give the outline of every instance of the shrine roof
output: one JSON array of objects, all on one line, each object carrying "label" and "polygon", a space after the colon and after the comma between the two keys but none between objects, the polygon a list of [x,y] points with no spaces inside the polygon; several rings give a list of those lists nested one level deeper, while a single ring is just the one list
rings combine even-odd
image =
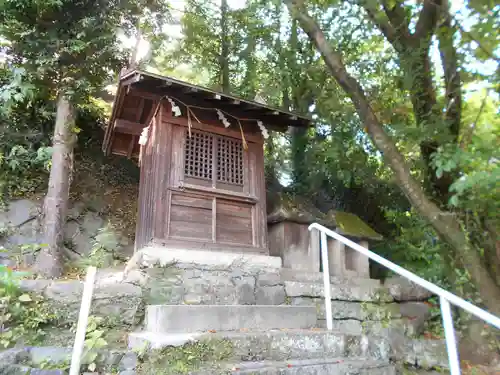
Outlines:
[{"label": "shrine roof", "polygon": [[194,106],[217,108],[232,113],[241,119],[256,119],[261,121],[271,129],[281,131],[286,131],[289,126],[296,127],[307,127],[311,125],[312,118],[294,113],[258,102],[245,99],[232,95],[196,85],[170,77],[139,70],[131,70],[123,74],[120,78],[119,86],[122,87],[126,86],[149,93],[160,97],[165,96],[171,97],[189,105]]}]

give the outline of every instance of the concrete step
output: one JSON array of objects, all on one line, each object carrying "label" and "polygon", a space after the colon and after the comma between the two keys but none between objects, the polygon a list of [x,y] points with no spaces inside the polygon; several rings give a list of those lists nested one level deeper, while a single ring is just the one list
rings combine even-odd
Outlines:
[{"label": "concrete step", "polygon": [[[356,285],[349,282],[347,282],[340,284],[331,284],[331,299],[334,300],[348,301],[367,302],[391,302],[395,300],[393,298],[389,293],[387,289],[374,282],[373,284],[361,285]],[[297,297],[324,298],[324,287],[323,283],[302,282],[290,281],[285,281],[285,291],[287,296],[292,298]]]},{"label": "concrete step", "polygon": [[138,332],[129,334],[129,348],[135,350],[160,349],[170,346],[180,346],[190,341],[196,341],[205,342],[209,345],[222,345],[231,347],[231,352],[229,360],[251,362],[268,360],[277,361],[331,358],[367,359],[388,361],[391,353],[390,341],[386,338],[378,336],[352,335],[339,332],[331,332],[320,330],[269,330],[267,331],[245,332],[228,332],[177,334],[161,334],[150,332]]},{"label": "concrete step", "polygon": [[220,366],[216,369],[197,372],[195,375],[220,375],[222,370],[224,374],[239,375],[332,375],[396,375],[396,367],[383,361],[363,360],[365,361],[329,358],[327,359],[303,360],[280,361],[282,362],[271,361],[249,362],[227,364]]},{"label": "concrete step", "polygon": [[[287,268],[283,268],[280,270],[280,274],[283,281],[292,281],[310,283],[323,283],[323,272],[317,272],[297,270]],[[331,284],[344,284],[349,283],[353,285],[367,285],[371,286],[375,285],[380,286],[381,284],[380,280],[363,278],[357,277],[343,277],[331,276],[330,279]]]},{"label": "concrete step", "polygon": [[263,305],[150,305],[146,307],[145,327],[147,331],[157,333],[180,333],[203,332],[212,330],[219,331],[230,331],[243,329],[254,330],[311,328],[316,327],[316,308],[312,306],[291,306],[283,305],[279,306]]}]

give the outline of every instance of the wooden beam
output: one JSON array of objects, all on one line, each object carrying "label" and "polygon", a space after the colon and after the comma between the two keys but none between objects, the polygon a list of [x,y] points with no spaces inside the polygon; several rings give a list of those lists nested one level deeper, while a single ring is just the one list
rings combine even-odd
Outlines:
[{"label": "wooden beam", "polygon": [[140,136],[141,133],[144,126],[144,125],[137,122],[134,122],[121,119],[116,119],[115,122],[114,127],[114,131],[121,133],[135,135]]},{"label": "wooden beam", "polygon": [[140,119],[142,118],[143,111],[144,109],[145,99],[146,98],[142,97],[140,99],[139,107],[136,113],[136,122],[140,123]]},{"label": "wooden beam", "polygon": [[135,145],[138,140],[136,135],[133,135],[130,142],[128,151],[127,156],[128,159],[131,159],[134,148]]},{"label": "wooden beam", "polygon": [[[225,128],[220,125],[220,121],[217,120],[213,121],[202,119],[200,120],[204,122],[201,124],[193,120],[191,124],[192,129],[208,131],[217,134],[231,137],[241,139],[241,133],[238,128],[236,124],[231,128]],[[183,117],[179,117],[165,116],[163,119],[164,122],[172,124],[179,125],[187,127],[188,123],[187,119]],[[254,132],[256,133],[245,132],[245,138],[247,142],[253,142],[261,144],[263,143],[263,139],[259,131]],[[247,124],[243,124],[244,127]]]},{"label": "wooden beam", "polygon": [[134,87],[131,87],[128,93],[128,95],[137,96],[149,99],[156,100],[161,99],[162,95],[148,91],[146,91],[142,89]]},{"label": "wooden beam", "polygon": [[183,94],[184,93],[189,93],[187,94],[193,93],[197,93],[199,91],[198,88],[192,87],[186,87],[182,89]]},{"label": "wooden beam", "polygon": [[139,74],[137,75],[133,75],[129,78],[126,79],[120,82],[124,86],[129,86],[142,80],[143,77]]}]

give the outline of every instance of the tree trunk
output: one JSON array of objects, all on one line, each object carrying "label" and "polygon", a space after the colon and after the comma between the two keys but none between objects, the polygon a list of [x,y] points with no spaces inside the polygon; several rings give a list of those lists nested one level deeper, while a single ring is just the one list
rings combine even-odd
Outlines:
[{"label": "tree trunk", "polygon": [[451,213],[442,211],[425,195],[423,187],[413,178],[407,165],[392,139],[387,135],[370,105],[361,86],[347,71],[342,61],[342,56],[334,50],[315,20],[308,13],[302,1],[298,0],[286,0],[287,4],[293,17],[297,18],[304,30],[320,52],[329,70],[338,83],[351,98],[359,116],[367,130],[373,142],[382,153],[385,163],[390,167],[394,174],[399,187],[419,213],[423,217],[431,224],[442,239],[451,245],[455,252],[461,259],[469,272],[483,299],[484,303],[492,313],[500,315],[500,290],[482,263],[477,251],[471,247],[467,238],[460,228],[459,223]]},{"label": "tree trunk", "polygon": [[53,142],[53,147],[52,162],[47,194],[44,203],[44,234],[45,242],[47,246],[41,250],[36,261],[35,268],[37,273],[51,277],[58,277],[62,275],[63,271],[62,251],[63,247],[64,234],[72,168],[73,152],[76,136],[72,131],[75,117],[75,108],[63,94],[60,94],[57,104],[57,110]]},{"label": "tree trunk", "polygon": [[221,24],[220,22],[221,30],[221,45],[220,64],[222,84],[222,90],[225,94],[230,92],[230,85],[229,62],[229,44],[227,14],[228,16],[228,5],[227,0],[221,0]]},{"label": "tree trunk", "polygon": [[[392,3],[382,2],[383,11],[377,6],[377,2],[361,0],[360,3],[373,21],[398,53],[403,71],[408,78],[406,90],[410,93],[414,113],[417,125],[422,129],[426,137],[420,144],[421,155],[425,166],[427,191],[431,193],[433,199],[443,207],[447,206],[450,196],[449,188],[457,177],[455,171],[443,173],[439,179],[432,164],[432,156],[444,142],[457,142],[460,128],[461,112],[461,82],[457,67],[457,57],[456,50],[453,44],[453,30],[451,26],[448,1],[438,0],[424,0],[414,32],[410,34],[409,25],[409,20],[401,3],[396,1]],[[437,102],[429,54],[432,39],[440,19],[444,20],[438,33],[440,51],[444,73],[447,111],[443,113]],[[443,139],[443,134],[436,134],[437,130],[446,122],[449,135],[449,141],[435,141],[439,138]]]},{"label": "tree trunk", "polygon": [[138,67],[139,63],[138,59],[140,43],[141,42],[142,34],[140,26],[140,22],[138,22],[136,27],[137,31],[136,36],[136,40],[129,62],[129,69],[133,69]]},{"label": "tree trunk", "polygon": [[244,56],[246,66],[246,70],[241,91],[246,98],[254,99],[257,93],[256,67],[255,58],[256,40],[249,29],[249,34],[246,39],[247,47],[244,52]]}]

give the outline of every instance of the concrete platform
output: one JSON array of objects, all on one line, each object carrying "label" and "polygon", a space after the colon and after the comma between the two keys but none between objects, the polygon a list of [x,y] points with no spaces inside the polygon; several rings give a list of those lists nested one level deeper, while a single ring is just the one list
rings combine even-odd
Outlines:
[{"label": "concrete platform", "polygon": [[167,248],[159,246],[148,246],[138,251],[140,255],[142,266],[148,267],[151,266],[163,266],[176,263],[183,263],[194,264],[216,268],[226,269],[239,267],[243,268],[248,267],[256,267],[264,269],[278,269],[282,267],[282,258],[256,254],[234,253],[229,252],[209,251],[189,249],[180,249]]},{"label": "concrete platform", "polygon": [[145,327],[146,331],[154,333],[184,333],[214,331],[231,331],[243,329],[253,330],[282,329],[298,329],[315,327],[317,322],[315,306],[293,306],[283,305],[279,306],[265,305],[150,305],[146,307]]}]

